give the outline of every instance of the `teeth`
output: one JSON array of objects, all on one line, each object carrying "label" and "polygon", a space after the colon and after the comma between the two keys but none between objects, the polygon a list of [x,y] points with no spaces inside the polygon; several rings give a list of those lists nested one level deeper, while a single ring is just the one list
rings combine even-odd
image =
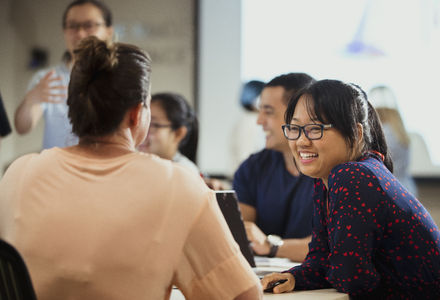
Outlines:
[{"label": "teeth", "polygon": [[315,157],[319,156],[317,154],[309,153],[300,153],[300,157],[306,159],[314,157]]}]

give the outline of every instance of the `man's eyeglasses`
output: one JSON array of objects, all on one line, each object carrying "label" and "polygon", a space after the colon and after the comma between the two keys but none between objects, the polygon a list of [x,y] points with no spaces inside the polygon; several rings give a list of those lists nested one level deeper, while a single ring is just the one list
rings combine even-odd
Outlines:
[{"label": "man's eyeglasses", "polygon": [[94,33],[98,28],[99,27],[104,25],[104,23],[100,22],[92,22],[88,21],[90,22],[78,23],[74,22],[68,23],[66,24],[65,29],[72,32],[77,32],[82,28],[88,33]]},{"label": "man's eyeglasses", "polygon": [[317,140],[322,138],[324,129],[328,129],[334,126],[331,124],[307,124],[303,126],[296,125],[290,124],[284,124],[286,125],[282,125],[283,132],[285,136],[288,140],[296,140],[300,138],[301,134],[302,130],[303,131],[306,137],[310,140]]},{"label": "man's eyeglasses", "polygon": [[150,129],[151,131],[155,131],[162,128],[171,128],[174,126],[171,124],[163,124],[152,122],[150,124]]}]

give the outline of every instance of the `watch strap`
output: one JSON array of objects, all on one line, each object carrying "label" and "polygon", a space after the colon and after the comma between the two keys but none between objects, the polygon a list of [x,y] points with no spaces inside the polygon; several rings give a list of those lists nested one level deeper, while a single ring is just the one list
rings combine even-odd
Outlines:
[{"label": "watch strap", "polygon": [[269,254],[267,256],[270,258],[272,258],[276,256],[279,246],[277,245],[272,244],[270,250]]}]

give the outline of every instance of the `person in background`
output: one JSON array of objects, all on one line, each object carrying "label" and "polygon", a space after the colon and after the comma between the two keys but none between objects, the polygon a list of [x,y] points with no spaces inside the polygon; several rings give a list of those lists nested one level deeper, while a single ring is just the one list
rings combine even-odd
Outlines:
[{"label": "person in background", "polygon": [[[188,168],[198,174],[202,174],[196,164],[198,141],[198,120],[194,111],[184,97],[175,93],[157,93],[152,96],[151,103],[151,118],[152,120],[147,137],[143,143],[139,145],[138,150],[143,152],[155,154],[162,158],[171,160]],[[220,190],[224,189],[224,184],[218,179],[202,176],[206,184],[211,188],[215,190]]]},{"label": "person in background", "polygon": [[151,101],[151,121],[149,131],[145,140],[138,148],[139,151],[155,154],[162,158],[170,160],[185,166],[194,171],[195,173],[200,174],[199,168],[195,165],[196,160],[198,141],[198,120],[193,110],[183,96],[173,93],[160,93],[152,95]]},{"label": "person in background", "polygon": [[283,279],[288,280],[274,288],[275,293],[287,292],[293,290],[328,288],[332,287],[353,297],[364,299],[440,299],[440,234],[437,226],[425,208],[398,180],[392,173],[393,165],[378,115],[367,99],[365,92],[355,85],[335,80],[322,80],[313,84],[298,95],[289,103],[283,128],[297,166],[302,173],[315,179],[314,208],[314,225],[310,249],[305,262],[283,273],[274,273],[262,279],[263,289],[273,282]]},{"label": "person in background", "polygon": [[71,69],[74,64],[73,50],[77,47],[82,39],[89,36],[95,36],[105,41],[109,41],[113,38],[112,15],[110,9],[102,2],[98,0],[75,0],[69,4],[63,14],[62,21],[62,25],[65,43],[67,49],[64,55],[62,63],[49,70],[43,70],[36,73],[32,79],[29,85],[28,91],[21,103],[16,110],[15,115],[14,122],[16,130],[19,134],[25,134],[31,131],[35,127],[43,115],[45,123],[43,142],[43,149],[47,149],[53,147],[62,147],[77,144],[78,138],[72,132],[67,113],[68,110],[66,102],[67,87],[69,82]]},{"label": "person in background", "polygon": [[368,95],[370,100],[373,104],[380,118],[392,159],[393,159],[394,169],[393,173],[397,178],[411,193],[417,197],[418,193],[416,184],[409,171],[410,163],[410,139],[398,109],[395,96],[391,89],[385,86],[378,86],[371,89]]},{"label": "person in background", "polygon": [[1,138],[5,137],[11,133],[11,129],[6,111],[4,107],[2,97],[0,93],[0,141],[1,139]]},{"label": "person in background", "polygon": [[251,80],[243,85],[240,97],[240,103],[242,108],[240,117],[237,123],[234,127],[232,135],[231,156],[233,165],[232,169],[236,170],[241,163],[252,154],[264,148],[264,142],[265,138],[262,129],[258,126],[254,126],[258,117],[258,103],[261,92],[264,86],[264,82],[256,80]]},{"label": "person in background", "polygon": [[95,37],[88,37],[82,41],[77,51],[68,90],[68,114],[74,132],[79,138],[79,144],[70,147],[45,149],[39,154],[28,154],[16,160],[9,168],[0,182],[0,237],[16,247],[26,262],[39,300],[66,299],[168,299],[173,286],[177,286],[187,299],[262,299],[261,285],[235,242],[217,204],[213,191],[206,187],[201,178],[185,168],[153,155],[138,152],[136,148],[146,137],[150,120],[150,78],[151,62],[147,53],[132,45],[118,43],[111,45]]},{"label": "person in background", "polygon": [[313,180],[299,173],[293,161],[293,157],[281,128],[284,123],[284,115],[288,102],[295,93],[312,83],[314,79],[305,73],[289,73],[274,78],[265,85],[261,94],[257,123],[263,128],[266,138],[266,144],[265,149],[252,155],[242,163],[234,175],[233,186],[238,198],[248,237],[252,244],[252,248],[257,255],[266,255],[270,257],[287,257],[294,261],[303,261],[308,251],[308,244],[311,240],[313,203],[312,199],[313,189]]}]

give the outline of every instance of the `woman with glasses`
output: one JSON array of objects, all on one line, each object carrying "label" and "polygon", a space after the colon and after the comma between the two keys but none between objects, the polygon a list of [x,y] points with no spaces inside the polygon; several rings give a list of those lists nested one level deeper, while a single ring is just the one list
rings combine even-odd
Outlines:
[{"label": "woman with glasses", "polygon": [[94,37],[85,38],[75,52],[76,57],[69,85],[67,104],[73,132],[79,137],[79,144],[70,147],[46,149],[39,154],[24,155],[11,165],[0,182],[0,237],[12,244],[20,251],[29,269],[38,300],[63,299],[169,299],[172,287],[177,286],[187,299],[261,299],[261,288],[257,278],[235,242],[216,202],[214,192],[208,189],[201,178],[182,167],[152,155],[136,152],[136,147],[145,139],[150,121],[150,88],[151,62],[147,53],[132,45],[119,43],[108,45]]},{"label": "woman with glasses", "polygon": [[422,204],[392,175],[393,167],[378,115],[367,99],[366,94],[358,86],[334,80],[322,80],[311,85],[290,102],[285,116],[286,124],[283,128],[297,166],[302,173],[315,179],[314,210],[314,228],[308,254],[303,264],[282,273],[269,275],[262,280],[263,289],[282,279],[287,281],[275,287],[273,292],[278,293],[304,289],[335,288],[354,297],[370,299],[440,299],[440,234],[437,226]]},{"label": "woman with glasses", "polygon": [[112,15],[110,9],[102,2],[98,0],[75,0],[69,4],[63,14],[62,21],[62,25],[65,43],[67,49],[64,55],[62,63],[49,70],[43,70],[36,73],[29,84],[28,91],[15,113],[15,117],[14,121],[16,129],[19,134],[25,134],[31,131],[35,127],[43,115],[45,123],[43,142],[43,150],[54,146],[61,147],[77,144],[78,138],[72,132],[67,113],[68,109],[66,104],[67,88],[70,78],[70,73],[74,63],[73,51],[79,44],[82,39],[89,36],[95,36],[104,41],[109,41],[113,38]]},{"label": "woman with glasses", "polygon": [[146,140],[137,148],[141,151],[158,155],[159,157],[173,161],[185,166],[199,174],[199,170],[195,164],[198,140],[198,120],[193,110],[185,99],[180,95],[173,93],[160,93],[152,95],[151,104],[151,122],[148,134]]}]

